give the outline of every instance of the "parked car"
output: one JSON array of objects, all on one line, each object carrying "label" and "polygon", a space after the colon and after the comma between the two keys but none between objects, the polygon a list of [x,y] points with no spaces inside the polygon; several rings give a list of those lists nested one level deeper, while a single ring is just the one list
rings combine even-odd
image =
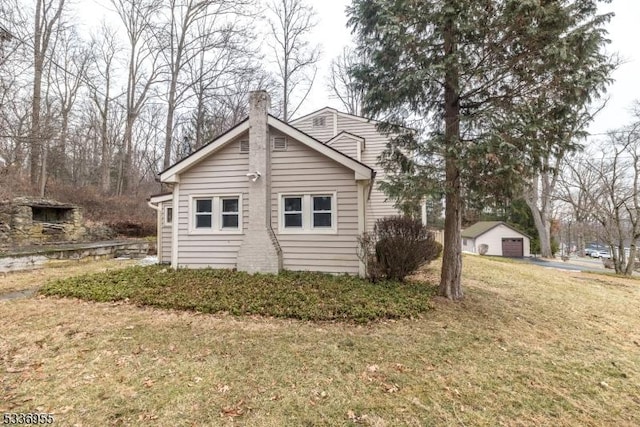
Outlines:
[{"label": "parked car", "polygon": [[596,258],[600,257],[599,256],[599,252],[604,249],[603,247],[589,246],[585,248],[585,256]]},{"label": "parked car", "polygon": [[599,250],[598,253],[597,257],[600,258],[610,259],[612,257],[610,252],[607,250]]},{"label": "parked car", "polygon": [[599,255],[600,250],[596,248],[586,248],[585,251],[585,256],[597,258]]}]

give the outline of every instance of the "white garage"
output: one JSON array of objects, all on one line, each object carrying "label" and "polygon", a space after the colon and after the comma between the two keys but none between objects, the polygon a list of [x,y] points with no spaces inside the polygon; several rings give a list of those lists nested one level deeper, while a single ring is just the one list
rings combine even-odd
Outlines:
[{"label": "white garage", "polygon": [[487,245],[487,250],[486,255],[510,257],[530,257],[530,237],[504,222],[500,221],[480,221],[465,229],[461,232],[462,240],[462,250],[474,253],[480,253],[481,245]]}]

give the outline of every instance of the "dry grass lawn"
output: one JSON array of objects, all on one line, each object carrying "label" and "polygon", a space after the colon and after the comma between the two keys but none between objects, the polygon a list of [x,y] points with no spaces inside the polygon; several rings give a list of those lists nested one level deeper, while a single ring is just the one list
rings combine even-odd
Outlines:
[{"label": "dry grass lawn", "polygon": [[94,262],[89,260],[75,261],[52,261],[48,267],[43,269],[34,270],[26,272],[0,273],[0,294],[29,289],[39,286],[46,280],[61,279],[76,276],[82,274],[102,272],[124,268],[135,264],[137,260],[109,259]]},{"label": "dry grass lawn", "polygon": [[[137,307],[126,303],[92,303],[69,299],[37,298],[0,302],[1,329],[0,340],[0,412],[49,412],[55,415],[55,425],[172,425],[325,426],[348,425],[395,426],[399,425],[516,426],[640,426],[640,281],[609,276],[568,272],[486,258],[465,257],[464,272],[466,299],[462,304],[435,299],[431,310],[422,319],[380,322],[362,326],[340,323],[319,323],[263,318],[208,315]],[[436,283],[437,265],[424,272],[424,279]]]}]

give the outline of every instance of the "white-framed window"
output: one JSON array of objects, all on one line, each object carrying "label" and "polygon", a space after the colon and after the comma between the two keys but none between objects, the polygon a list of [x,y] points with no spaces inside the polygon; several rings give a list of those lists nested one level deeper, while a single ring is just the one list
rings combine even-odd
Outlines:
[{"label": "white-framed window", "polygon": [[312,223],[312,228],[332,228],[334,220],[333,216],[332,199],[332,195],[311,195]]},{"label": "white-framed window", "polygon": [[319,192],[317,193],[291,194],[278,194],[279,208],[279,220],[278,229],[280,234],[294,234],[298,233],[307,234],[333,234],[337,233],[337,192]]},{"label": "white-framed window", "polygon": [[228,234],[238,234],[242,233],[242,196],[238,194],[231,195],[190,195],[189,228],[189,234],[213,234],[217,233]]},{"label": "white-framed window", "polygon": [[173,220],[173,207],[171,206],[164,206],[164,221],[163,225],[166,226],[172,226]]},{"label": "white-framed window", "polygon": [[303,203],[303,196],[291,195],[291,196],[282,196],[283,212],[283,228],[288,229],[294,228],[298,229],[302,229],[303,225],[303,211],[302,207]]},{"label": "white-framed window", "polygon": [[233,229],[237,230],[240,225],[240,214],[239,197],[221,197],[221,229]]}]

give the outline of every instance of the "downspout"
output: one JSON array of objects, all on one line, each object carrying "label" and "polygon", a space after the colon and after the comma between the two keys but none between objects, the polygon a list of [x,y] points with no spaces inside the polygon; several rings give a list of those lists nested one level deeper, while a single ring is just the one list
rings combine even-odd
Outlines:
[{"label": "downspout", "polygon": [[369,201],[374,184],[375,178],[377,174],[378,173],[374,170],[372,170],[371,177],[371,183],[368,190],[367,201]]},{"label": "downspout", "polygon": [[161,215],[161,211],[160,207],[156,204],[152,203],[150,199],[148,199],[147,204],[150,208],[156,211],[156,222],[157,226],[156,237],[156,251],[158,255],[158,262],[160,262],[160,256],[159,256],[162,252],[162,240],[161,236],[162,228],[161,219],[162,221]]}]

